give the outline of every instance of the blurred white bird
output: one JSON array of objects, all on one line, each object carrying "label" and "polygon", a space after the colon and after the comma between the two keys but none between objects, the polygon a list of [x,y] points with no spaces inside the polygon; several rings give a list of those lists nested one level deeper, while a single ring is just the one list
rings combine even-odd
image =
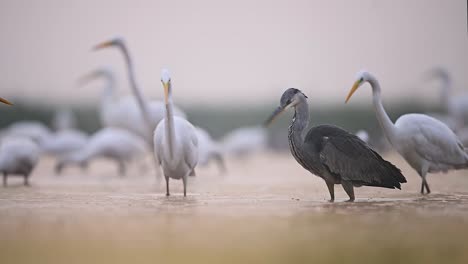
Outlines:
[{"label": "blurred white bird", "polygon": [[77,151],[81,149],[86,145],[88,140],[88,136],[86,133],[76,130],[63,130],[51,134],[47,137],[42,140],[39,145],[42,152],[46,154],[58,157]]},{"label": "blurred white bird", "polygon": [[421,193],[424,193],[425,188],[428,194],[430,191],[426,178],[426,173],[437,172],[444,172],[454,169],[463,169],[468,167],[468,154],[465,152],[464,147],[453,131],[440,121],[423,114],[407,114],[402,116],[393,124],[383,107],[381,99],[381,89],[378,80],[372,75],[364,70],[358,73],[357,79],[349,93],[346,102],[350,99],[354,92],[363,84],[367,82],[371,85],[373,94],[373,102],[377,118],[386,136],[395,149],[402,155],[412,168],[416,170],[422,178]]},{"label": "blurred white bird", "polygon": [[167,69],[162,70],[161,79],[164,89],[166,106],[165,117],[157,126],[154,133],[154,149],[155,159],[157,163],[161,164],[166,183],[166,195],[170,196],[169,187],[169,178],[176,179],[182,179],[184,190],[184,198],[186,194],[187,176],[195,176],[195,168],[197,164],[199,155],[198,146],[198,139],[195,127],[188,121],[180,117],[174,116],[173,111],[171,78]]},{"label": "blurred white bird", "polygon": [[233,130],[222,138],[221,141],[222,148],[224,153],[228,155],[233,155],[239,157],[248,155],[265,149],[267,145],[267,131],[264,127],[258,126],[251,127],[244,127]]},{"label": "blurred white bird", "polygon": [[24,185],[29,187],[29,178],[32,171],[38,162],[40,153],[39,148],[35,142],[29,138],[18,136],[9,136],[1,140],[0,147],[0,171],[3,175],[3,186],[7,186],[7,176],[12,175],[20,176],[24,177]]},{"label": "blurred white bird", "polygon": [[[123,55],[126,63],[127,64],[128,76],[134,97],[137,100],[131,100],[125,99],[125,106],[118,106],[123,108],[122,112],[126,112],[126,116],[131,117],[123,119],[121,115],[115,118],[117,119],[108,120],[106,126],[116,126],[114,123],[130,122],[128,124],[118,125],[118,127],[122,127],[144,136],[145,140],[150,144],[153,144],[153,132],[160,121],[164,118],[165,108],[164,102],[159,100],[154,100],[148,101],[143,95],[137,83],[132,59],[126,46],[124,39],[120,38],[115,38],[113,39],[102,43],[93,48],[96,50],[102,49],[108,47],[117,47]],[[173,108],[173,114],[180,117],[184,118],[186,117],[185,113],[175,106]]]},{"label": "blurred white bird", "polygon": [[112,160],[117,163],[119,172],[123,176],[126,172],[126,163],[138,158],[142,156],[148,150],[144,140],[140,137],[124,129],[116,128],[104,128],[92,135],[85,146],[77,151],[61,157],[57,163],[56,170],[59,174],[64,167],[74,164],[84,167],[91,161],[97,158],[104,158]]},{"label": "blurred white bird", "polygon": [[[459,129],[464,126],[468,120],[468,94],[460,94],[456,96],[452,95],[453,86],[453,82],[449,72],[444,68],[440,67],[436,67],[429,71],[426,75],[430,78],[434,78],[440,81],[441,85],[440,94],[441,103],[443,108],[449,116],[444,118],[440,121],[446,121],[450,126],[454,126],[455,130]],[[454,122],[457,125],[453,125]]]},{"label": "blurred white bird", "polygon": [[220,172],[222,175],[226,170],[226,168],[221,147],[209,134],[207,131],[199,127],[195,127],[195,131],[198,139],[198,149],[199,151],[198,166],[206,166],[212,161],[216,162]]},{"label": "blurred white bird", "polygon": [[75,129],[77,125],[77,121],[76,117],[73,112],[69,109],[58,109],[54,114],[52,118],[51,124],[54,131],[59,131],[66,130]]},{"label": "blurred white bird", "polygon": [[369,135],[367,131],[365,130],[361,130],[357,131],[355,135],[357,136],[363,141],[367,143],[369,143]]},{"label": "blurred white bird", "polygon": [[20,121],[15,123],[14,123],[7,127],[3,133],[7,135],[12,135],[20,137],[26,137],[31,139],[37,143],[41,142],[41,141],[49,136],[51,132],[49,128],[43,124],[37,121]]}]

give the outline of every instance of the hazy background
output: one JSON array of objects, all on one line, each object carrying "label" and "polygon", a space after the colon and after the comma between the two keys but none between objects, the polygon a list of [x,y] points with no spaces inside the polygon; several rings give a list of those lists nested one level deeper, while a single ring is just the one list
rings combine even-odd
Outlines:
[{"label": "hazy background", "polygon": [[[121,93],[129,93],[122,57],[114,50],[90,52],[92,45],[117,35],[125,37],[135,61],[138,79],[147,97],[161,98],[162,92],[159,75],[162,67],[167,67],[172,71],[176,103],[188,105],[230,105],[262,103],[276,103],[285,87],[298,87],[308,94],[312,104],[331,103],[342,103],[358,70],[365,68],[377,75],[383,87],[385,102],[394,102],[401,98],[435,101],[439,91],[421,81],[422,72],[435,65],[444,65],[453,75],[457,92],[463,92],[468,82],[466,71],[468,64],[466,1],[420,0],[374,1],[331,1],[251,0],[225,1],[213,0],[183,1],[179,0],[149,1],[82,0],[78,1],[44,0],[40,1],[2,0],[0,4],[0,87],[3,97],[28,98],[49,103],[93,103],[98,101],[100,84],[81,89],[75,88],[75,81],[82,74],[101,65],[110,65],[117,71]],[[370,91],[360,91],[352,101],[370,101]]]}]

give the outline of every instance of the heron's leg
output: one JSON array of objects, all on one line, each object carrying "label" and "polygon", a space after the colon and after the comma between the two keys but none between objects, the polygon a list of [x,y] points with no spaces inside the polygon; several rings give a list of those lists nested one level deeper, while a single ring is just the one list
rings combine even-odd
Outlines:
[{"label": "heron's leg", "polygon": [[166,184],[166,196],[170,196],[169,187],[169,177],[165,176]]},{"label": "heron's leg", "polygon": [[7,173],[4,172],[3,175],[3,186],[6,187],[7,187]]},{"label": "heron's leg", "polygon": [[354,192],[354,188],[352,182],[348,181],[342,181],[342,183],[341,183],[343,188],[350,198],[350,199],[347,201],[352,202],[355,200]]},{"label": "heron's leg", "polygon": [[187,176],[184,176],[182,179],[183,183],[184,197],[186,197],[186,190],[187,180]]},{"label": "heron's leg", "polygon": [[424,181],[423,182],[426,189],[426,193],[429,194],[431,193],[429,186],[426,179],[424,177]]},{"label": "heron's leg", "polygon": [[327,186],[330,194],[330,198],[329,202],[334,202],[335,197],[334,192],[334,183],[328,182],[326,181]]},{"label": "heron's leg", "polygon": [[24,174],[24,186],[30,186],[29,181],[29,174]]}]

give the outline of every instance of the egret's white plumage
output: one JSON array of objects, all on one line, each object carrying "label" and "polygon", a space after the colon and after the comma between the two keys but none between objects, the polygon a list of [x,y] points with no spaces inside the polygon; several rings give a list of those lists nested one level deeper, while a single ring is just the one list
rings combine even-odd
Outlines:
[{"label": "egret's white plumage", "polygon": [[356,136],[357,136],[363,141],[367,143],[369,142],[369,135],[367,131],[365,130],[360,130],[356,132]]},{"label": "egret's white plumage", "polygon": [[419,174],[422,178],[421,193],[424,193],[424,187],[430,193],[426,178],[426,174],[430,172],[445,172],[452,169],[460,169],[468,167],[468,155],[465,153],[463,145],[451,129],[439,121],[426,115],[420,114],[407,114],[402,116],[393,124],[383,107],[380,95],[381,91],[379,83],[375,77],[366,71],[363,71],[358,74],[357,80],[351,90],[346,100],[347,102],[360,85],[369,81],[373,91],[373,102],[377,118],[386,136],[392,145]]},{"label": "egret's white plumage", "polygon": [[39,148],[33,140],[27,137],[17,136],[8,136],[4,138],[0,144],[0,171],[3,175],[3,185],[7,186],[7,177],[12,174],[22,176],[24,177],[24,185],[29,185],[28,180],[31,172],[38,162],[40,153]]},{"label": "egret's white plumage", "polygon": [[51,134],[40,142],[40,147],[42,152],[46,154],[58,157],[77,151],[81,149],[86,145],[88,140],[88,136],[86,133],[76,130],[63,130]]},{"label": "egret's white plumage", "polygon": [[65,166],[72,164],[77,164],[81,166],[86,166],[88,162],[98,158],[104,158],[113,160],[117,163],[121,174],[125,174],[125,163],[142,156],[147,150],[145,142],[142,138],[124,129],[116,128],[104,128],[92,135],[85,146],[79,150],[62,157],[57,164],[56,170],[59,171]]},{"label": "egret's white plumage", "polygon": [[176,179],[182,179],[184,188],[184,196],[186,196],[186,191],[187,177],[190,175],[195,175],[195,168],[198,162],[198,139],[195,127],[188,121],[180,117],[174,116],[173,112],[172,97],[172,86],[169,72],[164,69],[161,75],[161,80],[164,87],[166,107],[165,117],[157,126],[154,133],[154,151],[156,162],[161,165],[166,181],[166,195],[170,196],[169,187],[169,178]]},{"label": "egret's white plumage", "polygon": [[68,109],[60,109],[55,112],[51,123],[52,127],[55,131],[59,131],[75,129],[77,125],[77,120],[72,110]]},{"label": "egret's white plumage", "polygon": [[[117,47],[122,53],[127,64],[128,76],[134,97],[132,100],[125,99],[124,101],[125,107],[119,106],[122,110],[121,113],[114,118],[108,118],[105,125],[109,126],[122,127],[128,129],[141,135],[146,139],[148,143],[152,144],[152,133],[159,122],[164,118],[165,108],[164,102],[160,100],[154,100],[148,101],[143,95],[137,83],[132,59],[126,46],[124,39],[120,38],[116,38],[102,43],[96,46],[95,49],[99,49],[107,47]],[[185,113],[175,106],[173,108],[173,114],[180,117],[184,118],[186,117]],[[127,117],[129,118],[122,118],[122,115]]]},{"label": "egret's white plumage", "polygon": [[257,152],[265,149],[267,145],[268,136],[267,131],[264,127],[256,126],[251,127],[244,127],[233,130],[222,138],[221,141],[223,152],[229,155],[239,156],[243,156]]},{"label": "egret's white plumage", "polygon": [[448,118],[451,119],[449,124],[456,122],[455,130],[459,129],[467,124],[468,120],[468,94],[460,94],[456,96],[452,95],[453,89],[453,83],[452,78],[449,72],[445,68],[437,67],[429,71],[430,77],[435,78],[439,80],[441,85],[440,96],[442,106],[448,115],[448,117],[443,119],[442,121]]},{"label": "egret's white plumage", "polygon": [[19,121],[8,126],[4,132],[4,134],[17,136],[20,137],[26,137],[31,139],[38,143],[49,136],[51,132],[49,128],[43,124],[37,121]]}]

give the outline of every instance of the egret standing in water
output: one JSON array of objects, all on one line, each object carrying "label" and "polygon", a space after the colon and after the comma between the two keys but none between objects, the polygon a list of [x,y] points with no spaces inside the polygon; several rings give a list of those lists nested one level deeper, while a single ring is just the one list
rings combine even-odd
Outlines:
[{"label": "egret standing in water", "polygon": [[280,101],[280,105],[266,122],[268,126],[279,114],[290,108],[296,109],[289,130],[289,143],[292,154],[298,163],[307,170],[325,180],[331,197],[330,201],[334,201],[334,184],[341,184],[351,201],[355,201],[354,187],[369,186],[401,189],[401,184],[406,182],[405,178],[397,167],[384,159],[364,142],[356,136],[338,127],[330,125],[322,125],[311,128],[304,138],[304,134],[309,122],[309,109],[306,95],[296,88],[290,88],[283,93]]},{"label": "egret standing in water", "polygon": [[[31,172],[38,162],[39,156],[39,149],[36,143],[26,137],[8,136],[1,141],[0,148],[0,171],[3,175],[3,186],[7,186],[7,178],[9,174],[23,175],[24,179],[24,185],[29,187],[29,182],[28,180]],[[0,102],[5,104],[12,105],[10,102],[0,97]]]},{"label": "egret standing in water", "polygon": [[468,167],[468,154],[464,152],[464,147],[452,130],[440,121],[423,114],[406,114],[402,116],[393,124],[382,105],[380,83],[370,72],[362,71],[358,73],[357,79],[350,91],[346,99],[346,103],[358,88],[365,83],[368,82],[372,88],[373,98],[373,103],[377,118],[384,133],[389,141],[399,153],[422,178],[421,193],[425,192],[430,193],[430,189],[426,179],[427,173],[436,172],[445,172],[452,169],[462,169]]},{"label": "egret standing in water", "polygon": [[187,176],[195,176],[195,170],[198,160],[198,140],[195,128],[190,122],[180,117],[174,116],[173,111],[171,78],[168,70],[162,69],[161,80],[164,88],[166,108],[165,117],[157,126],[154,132],[154,151],[156,162],[161,164],[166,183],[166,196],[170,196],[169,187],[169,178],[176,179],[183,179],[184,197],[186,194]]}]

